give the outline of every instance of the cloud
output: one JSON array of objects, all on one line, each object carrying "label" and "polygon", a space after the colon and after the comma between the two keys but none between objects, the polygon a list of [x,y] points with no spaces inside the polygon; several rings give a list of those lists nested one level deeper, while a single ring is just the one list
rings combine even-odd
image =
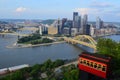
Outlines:
[{"label": "cloud", "polygon": [[75,11],[80,13],[81,15],[88,14],[89,10],[89,8],[75,8]]},{"label": "cloud", "polygon": [[110,3],[103,2],[99,2],[93,1],[95,2],[92,2],[90,6],[96,8],[105,8],[112,7],[114,6]]},{"label": "cloud", "polygon": [[81,15],[88,14],[98,14],[100,10],[101,9],[91,8],[75,8],[75,11],[80,13]]},{"label": "cloud", "polygon": [[16,10],[16,12],[22,12],[26,11],[26,8],[24,7],[18,7]]},{"label": "cloud", "polygon": [[115,8],[106,12],[107,13],[112,14],[114,16],[120,17],[120,7],[116,8]]}]

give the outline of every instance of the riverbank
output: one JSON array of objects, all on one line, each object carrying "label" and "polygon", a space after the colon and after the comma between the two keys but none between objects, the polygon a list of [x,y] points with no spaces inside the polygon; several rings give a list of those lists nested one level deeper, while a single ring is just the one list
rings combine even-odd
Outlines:
[{"label": "riverbank", "polygon": [[60,41],[58,42],[46,43],[33,45],[31,44],[18,44],[17,42],[11,45],[6,46],[6,48],[23,48],[34,47],[41,46],[50,45],[54,44],[65,43],[65,41]]},{"label": "riverbank", "polygon": [[109,34],[105,34],[99,35],[95,36],[97,35],[92,36],[93,38],[100,37],[110,36],[115,35],[119,35],[116,33],[113,33]]}]

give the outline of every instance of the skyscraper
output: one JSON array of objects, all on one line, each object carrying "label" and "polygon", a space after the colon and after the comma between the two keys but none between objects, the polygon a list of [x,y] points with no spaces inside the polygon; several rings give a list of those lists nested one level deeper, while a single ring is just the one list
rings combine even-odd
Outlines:
[{"label": "skyscraper", "polygon": [[96,19],[96,29],[100,29],[101,25],[101,20],[98,16]]},{"label": "skyscraper", "polygon": [[78,27],[78,21],[79,17],[78,12],[73,12],[73,27],[76,28]]},{"label": "skyscraper", "polygon": [[42,35],[42,26],[39,26],[39,34]]},{"label": "skyscraper", "polygon": [[39,33],[40,35],[47,34],[48,34],[48,27],[47,27],[44,25],[40,25],[39,28]]},{"label": "skyscraper", "polygon": [[62,22],[59,18],[57,22],[58,34],[62,34],[61,30],[62,26]]},{"label": "skyscraper", "polygon": [[91,25],[87,24],[86,29],[86,35],[90,35],[90,26]]},{"label": "skyscraper", "polygon": [[104,28],[104,23],[101,19],[100,26],[100,28]]},{"label": "skyscraper", "polygon": [[79,16],[78,23],[78,33],[80,31],[81,25],[81,16]]},{"label": "skyscraper", "polygon": [[86,13],[81,20],[81,26],[83,33],[81,34],[86,34],[86,29],[88,21],[88,17]]},{"label": "skyscraper", "polygon": [[86,13],[83,17],[84,21],[84,25],[87,25],[88,17]]},{"label": "skyscraper", "polygon": [[79,16],[78,12],[73,12],[73,28],[77,28],[77,32],[81,31],[80,30],[81,24],[81,16]]},{"label": "skyscraper", "polygon": [[84,32],[83,30],[84,26],[82,25],[84,25],[84,21],[82,17],[81,19],[81,34],[85,33]]},{"label": "skyscraper", "polygon": [[62,24],[61,31],[63,34],[63,30],[65,26],[66,21],[67,23],[67,18],[63,18],[62,20]]}]

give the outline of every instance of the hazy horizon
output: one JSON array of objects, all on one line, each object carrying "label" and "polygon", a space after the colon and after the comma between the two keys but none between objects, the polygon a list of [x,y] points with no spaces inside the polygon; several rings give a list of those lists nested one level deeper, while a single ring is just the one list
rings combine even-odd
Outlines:
[{"label": "hazy horizon", "polygon": [[88,20],[91,21],[96,21],[96,17],[99,16],[103,21],[108,22],[120,22],[120,9],[119,11],[120,6],[119,5],[120,1],[108,0],[110,1],[104,0],[68,0],[70,1],[66,0],[42,0],[38,1],[32,0],[23,0],[25,1],[17,0],[0,0],[0,19],[45,19],[43,20],[49,19],[53,19],[64,18],[72,19],[73,15],[74,10],[75,11],[79,12],[80,15],[87,14],[88,14]]}]

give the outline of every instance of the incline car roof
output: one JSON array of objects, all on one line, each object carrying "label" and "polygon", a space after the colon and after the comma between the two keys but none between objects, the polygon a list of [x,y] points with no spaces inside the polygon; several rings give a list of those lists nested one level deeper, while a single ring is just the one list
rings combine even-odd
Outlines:
[{"label": "incline car roof", "polygon": [[81,52],[83,53],[78,56],[86,58],[93,60],[99,61],[105,63],[109,63],[111,59],[112,58],[99,54],[95,53],[83,52]]}]

